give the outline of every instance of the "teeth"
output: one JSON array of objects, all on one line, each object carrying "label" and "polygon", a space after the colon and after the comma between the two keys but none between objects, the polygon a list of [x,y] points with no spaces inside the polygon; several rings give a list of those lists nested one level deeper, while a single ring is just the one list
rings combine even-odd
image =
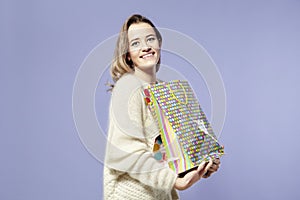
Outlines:
[{"label": "teeth", "polygon": [[152,52],[151,54],[147,54],[142,57],[145,58],[152,56]]}]

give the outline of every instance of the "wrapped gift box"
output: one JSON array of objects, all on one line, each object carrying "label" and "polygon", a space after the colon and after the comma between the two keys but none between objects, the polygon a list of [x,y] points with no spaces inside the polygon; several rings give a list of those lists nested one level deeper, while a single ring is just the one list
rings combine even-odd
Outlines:
[{"label": "wrapped gift box", "polygon": [[165,158],[168,162],[170,168],[174,170],[179,176],[183,176],[187,172],[194,169],[203,161],[207,161],[210,159],[220,158],[224,153],[224,147],[220,145],[214,132],[199,104],[192,89],[187,81],[183,80],[174,80],[167,82],[160,82],[155,84],[151,84],[146,88],[144,90],[145,101],[154,117],[159,125],[161,140],[164,148]]}]

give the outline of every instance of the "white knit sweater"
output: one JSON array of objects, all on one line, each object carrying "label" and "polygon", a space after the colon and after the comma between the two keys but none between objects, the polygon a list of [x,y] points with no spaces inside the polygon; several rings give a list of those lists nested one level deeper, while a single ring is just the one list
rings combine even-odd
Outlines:
[{"label": "white knit sweater", "polygon": [[132,74],[128,72],[118,80],[113,90],[110,105],[109,124],[104,171],[104,199],[107,200],[160,200],[168,200],[179,199],[177,191],[174,188],[175,181],[177,176],[168,166],[166,162],[160,162],[154,159],[152,152],[155,139],[159,134],[158,125],[148,109],[144,101],[144,97],[142,93],[146,83]]}]

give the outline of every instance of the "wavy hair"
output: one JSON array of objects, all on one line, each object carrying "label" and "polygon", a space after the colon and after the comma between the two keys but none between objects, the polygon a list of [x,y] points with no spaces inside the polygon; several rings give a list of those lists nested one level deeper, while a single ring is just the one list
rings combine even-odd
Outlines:
[{"label": "wavy hair", "polygon": [[[130,16],[125,22],[122,27],[118,37],[115,49],[113,61],[111,65],[110,71],[112,79],[113,79],[114,83],[120,79],[123,74],[134,71],[134,68],[133,63],[129,58],[128,60],[129,51],[128,53],[129,48],[129,44],[128,37],[127,33],[129,28],[132,24],[142,23],[146,23],[153,27],[159,42],[159,46],[161,47],[162,40],[162,36],[158,30],[150,20],[143,16],[138,14],[133,14],[135,15]],[[160,57],[159,60],[156,66],[156,73],[159,69],[160,63]],[[108,84],[112,87],[111,89],[115,86],[112,84]]]}]

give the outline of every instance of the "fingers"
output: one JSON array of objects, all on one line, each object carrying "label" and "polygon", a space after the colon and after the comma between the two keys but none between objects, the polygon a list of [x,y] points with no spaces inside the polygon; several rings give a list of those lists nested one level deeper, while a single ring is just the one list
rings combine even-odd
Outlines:
[{"label": "fingers", "polygon": [[210,171],[214,172],[217,171],[219,169],[219,165],[215,164],[214,164],[207,170]]},{"label": "fingers", "polygon": [[213,172],[209,171],[206,172],[208,173],[206,173],[201,177],[206,178],[210,177]]},{"label": "fingers", "polygon": [[197,170],[194,170],[189,172],[182,178],[177,178],[175,184],[175,188],[179,190],[183,190],[188,188],[192,185],[198,181],[202,178],[207,178],[211,176],[211,174],[218,170],[220,163],[220,159],[213,159],[215,160],[210,159],[207,163],[207,161],[202,161],[198,167]]},{"label": "fingers", "polygon": [[214,159],[213,162],[212,166],[211,166],[203,176],[203,178],[207,178],[211,176],[211,174],[212,174],[217,171],[218,171],[218,170],[220,166],[220,159],[218,158],[216,159]]},{"label": "fingers", "polygon": [[220,159],[214,159],[213,161],[213,165],[211,167],[208,171],[210,171],[214,172],[218,170],[220,165]]},{"label": "fingers", "polygon": [[197,172],[201,178],[206,172],[207,172],[206,167],[208,163],[206,161],[202,161],[198,167],[197,170]]},{"label": "fingers", "polygon": [[198,174],[199,174],[200,178],[205,174],[212,165],[213,164],[212,160],[209,160],[209,162],[203,161],[199,166],[197,170]]},{"label": "fingers", "polygon": [[198,174],[200,177],[201,179],[201,177],[206,178],[210,177],[212,173],[216,172],[219,168],[220,164],[220,160],[221,159],[217,158],[213,160],[211,159],[210,158],[209,162],[204,161],[200,163],[200,164],[197,169]]},{"label": "fingers", "polygon": [[220,160],[221,159],[217,158],[213,160],[213,163],[219,165],[220,164]]},{"label": "fingers", "polygon": [[202,161],[198,167],[197,170],[199,172],[204,169],[206,168],[204,167],[208,164],[207,163],[206,161]]},{"label": "fingers", "polygon": [[211,168],[213,164],[213,160],[211,158],[205,168],[206,173],[210,168]]}]

